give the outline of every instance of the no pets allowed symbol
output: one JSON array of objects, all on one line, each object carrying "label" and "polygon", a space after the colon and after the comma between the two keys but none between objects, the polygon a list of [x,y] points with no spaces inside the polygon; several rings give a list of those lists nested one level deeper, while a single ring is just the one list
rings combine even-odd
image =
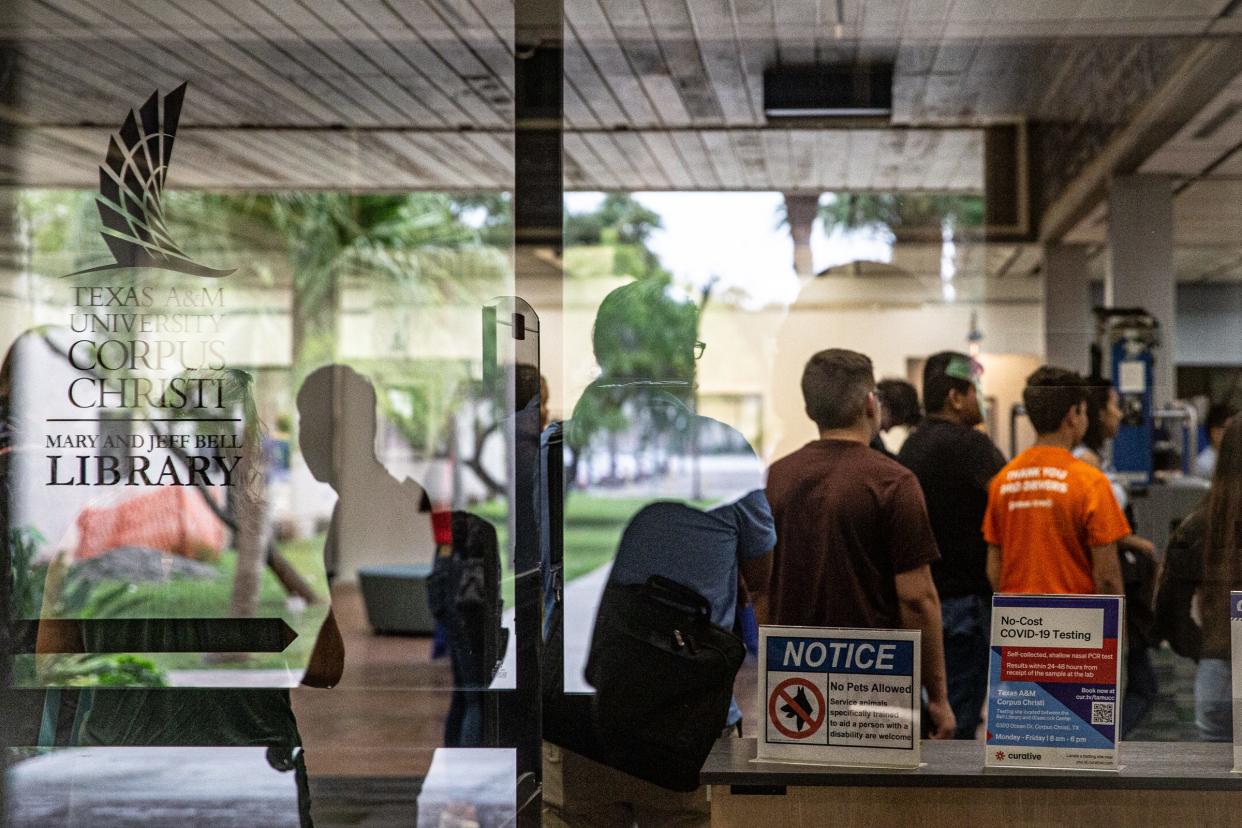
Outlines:
[{"label": "no pets allowed symbol", "polygon": [[826,715],[826,706],[823,692],[808,678],[796,676],[782,681],[770,692],[768,707],[769,720],[781,738],[772,739],[773,734],[769,730],[769,741],[782,741],[789,740],[808,742],[821,731]]}]

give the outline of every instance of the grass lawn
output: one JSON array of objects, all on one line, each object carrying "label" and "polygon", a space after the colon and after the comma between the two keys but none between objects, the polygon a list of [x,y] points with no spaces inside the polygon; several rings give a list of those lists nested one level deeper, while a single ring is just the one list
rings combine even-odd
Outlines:
[{"label": "grass lawn", "polygon": [[[236,562],[236,553],[227,549],[214,564],[218,571],[217,577],[209,580],[180,579],[162,583],[123,584],[119,581],[101,581],[93,588],[80,616],[94,618],[116,617],[169,618],[214,617],[228,616]],[[304,666],[307,662],[320,626],[327,612],[327,604],[310,606],[301,611],[290,611],[286,605],[286,593],[269,569],[265,568],[261,582],[258,617],[282,617],[299,635],[284,652],[258,654],[236,661],[224,661],[198,653],[168,653],[145,656],[163,670],[204,669],[271,669]],[[323,534],[315,537],[281,544],[280,549],[295,568],[319,592],[326,595],[327,585],[322,560]],[[120,587],[125,587],[121,598],[106,603],[102,599]]]},{"label": "grass lawn", "polygon": [[[82,615],[88,617],[227,617],[236,563],[236,554],[229,549],[215,563],[219,576],[209,580],[177,580],[170,582],[129,585],[124,591],[120,612],[100,604],[99,598],[122,584],[117,581],[101,581],[92,592]],[[604,497],[574,492],[568,498],[564,530],[564,566],[566,583],[607,564],[614,556],[622,532],[634,514],[651,500],[639,498]],[[163,670],[204,669],[272,669],[290,666],[305,666],[328,605],[314,605],[299,612],[286,607],[286,594],[270,570],[265,569],[261,581],[259,616],[284,618],[298,633],[298,637],[283,653],[257,654],[234,663],[196,653],[153,654],[148,658]],[[309,538],[281,543],[280,551],[319,593],[326,594],[327,584],[322,562],[323,534]],[[506,503],[498,499],[476,505],[471,511],[492,523],[497,528],[502,570],[502,596],[506,610],[514,607],[514,578],[508,561]],[[707,502],[691,504],[703,509]]]},{"label": "grass lawn", "polygon": [[[650,498],[612,498],[575,492],[570,494],[566,506],[563,544],[564,554],[564,579],[566,583],[591,572],[612,560],[625,527],[634,514],[650,502]],[[501,558],[503,582],[502,593],[506,608],[513,608],[513,580],[507,557],[507,538],[506,501],[497,499],[475,505],[469,510],[491,522],[497,529]],[[691,504],[699,508],[707,508],[710,504],[705,501]]]}]

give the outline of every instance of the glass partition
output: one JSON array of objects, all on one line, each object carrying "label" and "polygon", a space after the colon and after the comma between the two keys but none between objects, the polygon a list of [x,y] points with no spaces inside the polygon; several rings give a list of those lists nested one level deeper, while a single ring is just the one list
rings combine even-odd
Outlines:
[{"label": "glass partition", "polygon": [[[239,807],[246,780],[274,825],[363,818],[382,806],[366,792],[390,788],[418,819],[503,824],[516,813],[518,739],[539,739],[506,720],[526,716],[517,694],[515,609],[515,539],[529,531],[533,461],[512,462],[528,431],[521,406],[539,399],[537,316],[527,307],[528,333],[518,349],[486,350],[485,306],[514,292],[514,20],[512,8],[256,3],[155,8],[21,2],[4,23],[2,294],[6,607],[13,624],[3,692],[9,816],[95,825],[106,804],[182,815],[202,806],[189,780],[205,764],[217,765],[216,796]],[[103,783],[116,761],[130,767],[146,799]],[[51,803],[38,789],[58,782],[69,798]],[[282,784],[260,785],[254,758]]]},{"label": "glass partition", "polygon": [[[1232,415],[1242,405],[1239,58],[1237,3],[994,4],[428,0],[412,3],[14,1],[0,27],[0,525],[6,817],[25,824],[97,824],[109,807],[182,815],[251,807],[268,824],[356,824],[416,808],[419,825],[575,823],[595,808],[644,825],[661,802],[693,825],[709,818],[696,763],[774,730],[795,741],[829,716],[807,695],[764,701],[759,625],[920,629],[925,736],[957,736],[983,767],[988,683],[1000,684],[990,602],[997,592],[1124,592],[1120,709],[1090,706],[1094,732],[1115,743],[1229,740],[1228,585],[1233,542],[1204,528],[1237,510]],[[1091,506],[1051,515],[1070,474],[1091,484]],[[995,510],[1028,515],[1026,554]],[[112,767],[127,767],[128,786],[108,787]]]},{"label": "glass partition", "polygon": [[[564,346],[546,359],[553,418],[564,434],[562,712],[545,708],[545,729],[566,780],[582,773],[577,799],[566,781],[561,819],[581,808],[638,808],[639,793],[608,774],[627,760],[580,733],[589,708],[605,743],[625,730],[600,723],[610,685],[601,667],[611,594],[659,574],[696,589],[751,649],[737,676],[727,723],[762,741],[776,713],[764,703],[754,624],[922,628],[925,659],[946,663],[945,689],[925,671],[924,724],[933,732],[949,696],[959,740],[985,740],[992,593],[1059,591],[990,575],[983,523],[995,474],[1043,437],[1024,403],[1031,375],[1042,365],[1063,366],[1086,380],[1084,432],[1067,446],[1108,474],[1129,531],[1107,538],[1122,580],[1091,578],[1089,544],[1073,546],[1080,592],[1125,592],[1127,613],[1118,722],[1093,726],[1128,741],[1195,741],[1195,711],[1206,703],[1183,644],[1168,644],[1169,624],[1197,630],[1199,622],[1156,602],[1156,594],[1221,594],[1219,579],[1166,592],[1169,560],[1186,540],[1174,531],[1208,492],[1186,462],[1211,442],[1199,419],[1215,408],[1219,426],[1241,400],[1224,386],[1238,357],[1223,341],[1239,331],[1231,170],[1235,160],[1236,8],[1223,2],[1177,13],[1142,3],[1126,10],[1004,3],[981,8],[874,3],[565,4],[563,272],[543,324]],[[842,433],[815,421],[813,356],[836,348],[866,355],[874,392],[872,446],[915,474],[928,521],[849,513],[789,471]],[[771,577],[745,565],[758,535],[744,520],[709,525],[757,491],[768,499],[775,530]],[[897,609],[902,572],[924,566],[940,607],[930,625],[915,625]],[[903,442],[948,420],[960,429],[929,470]],[[826,464],[824,484],[884,504],[869,472]],[[965,415],[945,414],[945,382],[972,398]],[[1121,420],[1110,422],[1109,387],[1120,395]],[[847,523],[858,536],[815,539]],[[1131,310],[1093,315],[1093,306],[1145,310],[1139,323]],[[928,527],[920,542],[901,534],[912,525]],[[911,544],[927,548],[925,559],[902,558]],[[849,390],[825,379],[826,398]],[[1202,630],[1223,632],[1221,613]]]}]

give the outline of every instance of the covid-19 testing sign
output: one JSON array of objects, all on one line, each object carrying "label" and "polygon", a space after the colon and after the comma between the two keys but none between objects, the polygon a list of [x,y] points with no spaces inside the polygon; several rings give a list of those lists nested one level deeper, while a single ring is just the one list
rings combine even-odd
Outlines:
[{"label": "covid-19 testing sign", "polygon": [[1242,592],[1236,591],[1230,593],[1230,612],[1232,683],[1233,749],[1234,758],[1233,773],[1242,773]]},{"label": "covid-19 testing sign", "polygon": [[1073,769],[1115,770],[1117,766],[1117,740],[1120,717],[1120,648],[1123,599],[1119,596],[995,595],[993,600],[985,765],[997,767],[1047,767]]},{"label": "covid-19 testing sign", "polygon": [[919,763],[920,710],[919,631],[792,627],[760,627],[759,704],[766,721],[760,730],[757,757],[761,759],[830,764],[917,767]]}]

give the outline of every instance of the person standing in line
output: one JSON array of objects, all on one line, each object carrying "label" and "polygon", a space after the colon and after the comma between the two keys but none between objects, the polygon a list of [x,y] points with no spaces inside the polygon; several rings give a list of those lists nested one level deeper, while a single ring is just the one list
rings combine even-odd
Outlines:
[{"label": "person standing in line", "polygon": [[941,602],[948,695],[957,721],[956,739],[975,739],[987,690],[987,675],[990,641],[991,587],[987,577],[987,546],[980,527],[987,507],[989,484],[1006,462],[992,441],[975,427],[984,421],[977,380],[979,367],[965,354],[948,351],[932,355],[925,363],[923,377],[923,402],[927,415],[902,446],[898,460],[915,474],[922,489],[941,559],[930,567]]},{"label": "person standing in line", "polygon": [[1116,543],[1131,534],[1130,526],[1115,499],[1107,476],[1071,453],[1087,433],[1087,386],[1078,373],[1046,365],[1028,377],[1023,396],[1024,406],[1037,435],[1036,443],[1009,462],[992,481],[983,526],[984,537],[989,546],[987,568],[989,581],[997,592],[1057,594],[1124,594]]},{"label": "person standing in line", "polygon": [[[601,373],[582,393],[564,427],[565,442],[578,455],[609,452],[639,457],[652,447],[662,447],[665,469],[630,482],[623,507],[629,512],[606,577],[608,585],[639,586],[658,575],[698,594],[708,603],[712,625],[731,630],[736,616],[739,576],[757,593],[766,588],[775,537],[771,514],[763,492],[763,464],[743,436],[730,426],[694,412],[696,366],[707,345],[698,340],[699,308],[667,280],[654,278],[625,284],[609,293],[600,305],[592,332],[592,348]],[[544,707],[543,824],[547,826],[708,826],[711,809],[705,786],[690,792],[675,791],[632,775],[609,748],[611,734],[596,716],[590,694],[569,690],[572,682],[586,680],[567,658],[562,659],[566,692],[558,695],[554,708]],[[591,650],[596,604],[571,585],[563,590],[559,612],[565,652]],[[731,472],[721,478],[696,480],[695,475],[681,473],[709,440],[730,448]],[[565,506],[566,522],[592,509],[592,498],[615,497],[604,484],[593,482],[585,472]],[[564,565],[585,559],[590,552],[565,536]],[[725,719],[726,733],[739,734],[742,710],[733,702]],[[565,473],[573,477],[572,460]]]},{"label": "person standing in line", "polygon": [[821,436],[770,466],[766,491],[777,529],[769,596],[769,620],[777,625],[919,629],[922,633],[922,672],[931,738],[948,739],[955,733],[955,722],[946,687],[940,603],[929,567],[939,556],[921,490],[913,473],[894,460],[867,447],[879,428],[880,414],[871,359],[843,348],[817,352],[805,366],[801,382],[807,415],[816,423]]},{"label": "person standing in line", "polygon": [[1203,741],[1232,741],[1233,733],[1230,610],[1230,591],[1242,588],[1242,418],[1234,418],[1226,427],[1220,441],[1211,487],[1206,498],[1180,525],[1169,542],[1157,600],[1157,638],[1169,640],[1174,650],[1180,655],[1198,660],[1194,689],[1196,725]]},{"label": "person standing in line", "polygon": [[[1154,544],[1132,533],[1117,543],[1126,597],[1126,685],[1122,708],[1122,735],[1126,736],[1144,719],[1154,704],[1159,690],[1157,675],[1149,654],[1153,624],[1153,605],[1157,566]],[[1105,473],[1119,505],[1129,519],[1128,493],[1117,477],[1108,456],[1107,445],[1116,435],[1122,419],[1119,396],[1109,379],[1092,376],[1086,380],[1088,390],[1088,425],[1086,435],[1072,454]]]},{"label": "person standing in line", "polygon": [[908,381],[897,379],[883,379],[877,385],[877,391],[881,404],[881,420],[880,437],[888,453],[894,456],[898,455],[904,443],[922,419],[917,390]]},{"label": "person standing in line", "polygon": [[1237,412],[1233,407],[1223,403],[1217,403],[1210,406],[1206,417],[1205,426],[1209,443],[1197,456],[1194,465],[1195,476],[1207,480],[1211,480],[1225,429],[1227,425]]}]

